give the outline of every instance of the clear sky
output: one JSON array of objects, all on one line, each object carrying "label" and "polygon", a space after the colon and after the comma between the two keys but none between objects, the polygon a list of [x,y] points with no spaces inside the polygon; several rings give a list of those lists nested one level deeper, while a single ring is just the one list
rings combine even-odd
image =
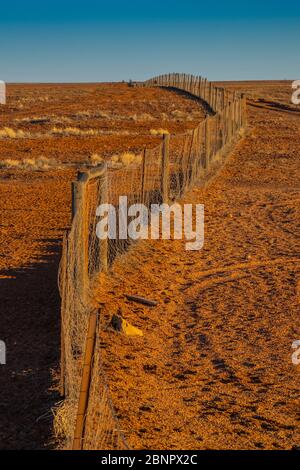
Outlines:
[{"label": "clear sky", "polygon": [[105,1],[97,0],[68,1],[58,0],[13,0],[0,3],[0,79],[10,82],[46,82],[114,81],[133,79],[144,79],[165,72],[183,72],[203,75],[212,80],[249,79],[300,79],[300,1],[273,0],[229,1],[208,0],[204,2],[192,0],[151,0]]}]

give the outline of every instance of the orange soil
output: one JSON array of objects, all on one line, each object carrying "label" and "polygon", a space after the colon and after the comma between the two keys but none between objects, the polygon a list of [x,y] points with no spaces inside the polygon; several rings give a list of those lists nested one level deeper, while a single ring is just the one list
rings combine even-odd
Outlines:
[{"label": "orange soil", "polygon": [[[144,338],[132,339],[109,332],[103,333],[104,362],[115,405],[130,448],[291,448],[299,445],[299,371],[291,362],[291,342],[299,337],[299,231],[299,116],[249,107],[251,133],[235,150],[225,167],[206,189],[199,188],[187,195],[186,200],[205,204],[206,230],[205,248],[199,252],[186,252],[180,241],[143,243],[126,261],[126,265],[117,263],[111,275],[104,279],[98,300],[105,298],[106,319],[121,306],[125,317],[144,331]],[[41,448],[50,443],[52,424],[50,408],[59,398],[55,389],[59,357],[59,300],[56,281],[62,234],[70,222],[71,193],[69,185],[75,170],[65,169],[40,172],[2,169],[0,182],[1,248],[0,258],[2,305],[1,339],[7,341],[7,366],[2,366],[0,444],[1,449],[22,449]],[[110,136],[19,139],[1,139],[0,159],[19,159],[43,155],[64,162],[84,162],[92,152],[107,155],[126,150],[139,150],[145,145],[155,145],[157,139],[149,136],[149,129],[163,127],[177,133],[195,125],[203,115],[195,101],[165,90],[130,88],[123,84],[99,84],[95,85],[11,85],[8,90],[12,105],[0,108],[0,129],[4,126],[45,133],[52,127],[53,115],[67,117],[72,123],[54,125],[108,130]],[[283,93],[286,97],[286,84],[252,83],[252,89],[259,87],[258,95],[275,100]],[[124,301],[124,292],[143,295],[159,300],[159,305],[151,309]],[[51,115],[49,124],[16,124],[14,119],[42,117]],[[99,109],[109,118],[78,118],[76,113],[87,110],[90,114]],[[188,117],[192,112],[192,121],[177,119],[169,112],[173,104]],[[154,120],[129,117],[148,113]],[[129,132],[127,136],[115,134],[121,129]],[[231,85],[243,89],[245,83]]]},{"label": "orange soil", "polygon": [[[59,324],[60,310],[57,283],[57,273],[63,233],[70,226],[71,210],[71,182],[75,175],[75,169],[65,167],[43,171],[32,171],[16,169],[0,168],[0,241],[1,339],[7,343],[7,365],[1,366],[0,435],[0,449],[23,449],[42,448],[52,440],[52,417],[51,408],[60,398],[56,390],[60,337]],[[66,124],[52,124],[61,127],[95,128],[108,131],[111,135],[98,137],[59,137],[28,139],[0,139],[0,162],[8,158],[13,159],[34,158],[43,155],[61,162],[85,162],[94,150],[103,155],[129,150],[136,151],[146,146],[156,145],[157,138],[150,136],[149,129],[163,127],[177,133],[196,125],[204,114],[198,102],[181,95],[176,95],[166,90],[131,88],[124,84],[98,84],[89,85],[8,85],[8,105],[0,107],[0,128],[7,127],[35,132],[46,133],[56,116],[64,116],[72,121]],[[33,119],[50,115],[50,124],[21,123],[15,119]],[[88,117],[76,116],[81,111],[87,111],[92,115],[99,111],[107,114],[109,118],[95,118],[90,122]],[[115,132],[121,129],[128,130],[129,136],[120,136]],[[134,132],[138,133],[137,138],[129,135]],[[117,119],[122,115],[122,122]]]},{"label": "orange soil", "polygon": [[[17,159],[39,157],[43,155],[65,163],[72,162],[84,163],[92,153],[98,153],[105,157],[117,152],[128,151],[139,151],[145,147],[155,146],[159,139],[150,135],[150,129],[164,128],[173,133],[183,132],[186,128],[195,128],[203,116],[203,111],[196,100],[181,95],[172,94],[167,90],[132,88],[125,84],[103,84],[72,85],[68,84],[56,85],[8,85],[8,105],[0,107],[0,130],[4,127],[26,131],[31,133],[32,138],[20,139],[2,139],[0,150],[0,159]],[[83,136],[65,136],[57,137],[49,136],[49,131],[55,127],[61,129],[73,127],[83,130],[93,129],[104,134],[89,137]],[[39,132],[42,137],[36,137]]]},{"label": "orange soil", "polygon": [[[299,368],[291,363],[292,342],[300,337],[299,301],[300,297],[300,203],[300,166],[299,162],[300,118],[278,112],[249,108],[250,133],[234,150],[225,166],[206,188],[197,188],[186,196],[184,202],[203,203],[205,207],[205,246],[200,252],[186,252],[182,241],[161,241],[143,242],[126,257],[116,263],[110,275],[103,279],[98,294],[99,303],[104,304],[104,325],[119,308],[130,323],[142,329],[144,337],[131,338],[103,329],[101,343],[106,374],[122,429],[131,449],[300,449]],[[157,307],[149,308],[124,300],[125,293],[141,295],[159,302]]]}]

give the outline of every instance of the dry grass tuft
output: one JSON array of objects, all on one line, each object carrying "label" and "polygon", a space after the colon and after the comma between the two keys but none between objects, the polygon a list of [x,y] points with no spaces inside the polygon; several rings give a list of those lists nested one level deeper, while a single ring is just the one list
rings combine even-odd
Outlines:
[{"label": "dry grass tuft", "polygon": [[121,163],[125,166],[127,166],[133,163],[134,162],[136,157],[135,154],[134,154],[130,152],[124,152],[120,157],[120,159]]},{"label": "dry grass tuft", "polygon": [[2,128],[4,129],[0,129],[0,138],[11,138],[9,139],[23,138],[27,137],[28,132],[27,134],[25,131],[21,130],[15,130],[11,128],[7,127]]},{"label": "dry grass tuft", "polygon": [[142,160],[142,155],[138,154],[137,155],[131,152],[125,152],[119,155],[117,154],[112,155],[110,161],[114,167],[115,165],[116,167],[120,165],[124,166],[128,166],[134,164],[140,164]]},{"label": "dry grass tuft", "polygon": [[66,443],[66,439],[71,435],[72,435],[73,429],[69,429],[70,423],[70,417],[75,418],[76,410],[76,406],[74,403],[70,403],[67,399],[59,402],[52,408],[52,412],[54,416],[54,434],[56,439],[62,443]]},{"label": "dry grass tuft", "polygon": [[151,129],[150,132],[151,135],[156,136],[169,134],[169,131],[166,129],[161,128],[157,129]]},{"label": "dry grass tuft", "polygon": [[104,160],[103,157],[96,153],[95,153],[91,155],[89,159],[89,163],[93,166],[96,166],[102,163],[103,163]]},{"label": "dry grass tuft", "polygon": [[52,135],[67,136],[71,136],[90,135],[94,135],[95,131],[91,129],[89,130],[82,130],[78,128],[74,127],[70,127],[62,128],[53,127],[50,132]]},{"label": "dry grass tuft", "polygon": [[9,159],[4,160],[0,162],[0,168],[13,169],[39,170],[46,170],[50,168],[60,168],[57,163],[56,160],[47,158],[47,157],[42,156],[37,158],[26,158],[21,160]]},{"label": "dry grass tuft", "polygon": [[152,121],[156,119],[151,115],[147,113],[143,113],[139,115],[135,114],[130,116],[129,119],[135,121],[135,122]]},{"label": "dry grass tuft", "polygon": [[171,112],[172,117],[173,117],[180,120],[185,119],[186,119],[186,113],[180,110],[179,110],[176,109]]}]

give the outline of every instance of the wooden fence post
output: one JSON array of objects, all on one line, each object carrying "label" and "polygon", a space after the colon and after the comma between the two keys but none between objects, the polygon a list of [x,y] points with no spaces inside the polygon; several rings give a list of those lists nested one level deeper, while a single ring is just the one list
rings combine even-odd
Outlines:
[{"label": "wooden fence post", "polygon": [[[103,240],[99,240],[99,254],[100,268],[102,272],[107,273],[109,260],[108,259],[108,238],[107,238]],[[109,202],[108,199],[108,179],[107,164],[104,172],[102,176],[100,178],[101,190],[100,197],[100,202],[101,204],[105,204]]]},{"label": "wooden fence post", "polygon": [[222,95],[221,102],[222,104],[221,105],[223,111],[225,107],[225,90],[226,89],[222,88]]},{"label": "wooden fence post", "polygon": [[97,310],[93,310],[90,314],[89,319],[83,362],[83,367],[77,412],[75,429],[72,450],[81,450],[83,447],[83,442],[85,422],[88,404],[90,384],[91,380],[92,362],[95,346],[97,323]]},{"label": "wooden fence post", "polygon": [[81,187],[82,186],[78,185],[78,181],[73,181],[72,184],[72,219],[74,218],[76,213],[80,207],[81,201]]},{"label": "wooden fence post", "polygon": [[169,134],[165,134],[163,135],[162,156],[162,163],[161,182],[162,202],[164,203],[168,203],[169,201],[169,148],[170,136]]},{"label": "wooden fence post", "polygon": [[141,174],[141,203],[144,204],[145,202],[145,190],[146,172],[146,161],[147,151],[148,150],[144,149],[142,157]]},{"label": "wooden fence post", "polygon": [[213,87],[213,106],[212,106],[215,111],[217,112],[217,91],[218,91],[216,87]]},{"label": "wooden fence post", "polygon": [[243,93],[241,96],[242,103],[241,110],[241,115],[242,127],[245,128],[247,127],[247,109],[246,98],[246,94]]},{"label": "wooden fence post", "polygon": [[209,96],[208,101],[211,108],[212,108],[212,95],[213,87],[212,89],[212,84],[210,81],[209,86]]},{"label": "wooden fence post", "polygon": [[209,84],[207,79],[205,79],[204,95],[204,100],[208,102],[209,98]]},{"label": "wooden fence post", "polygon": [[75,287],[78,289],[79,295],[83,302],[85,302],[88,289],[89,280],[88,269],[88,223],[89,225],[88,216],[86,212],[86,182],[81,179],[83,174],[79,172],[78,175],[78,180],[72,184],[72,211],[73,217],[77,216],[78,236],[77,242],[78,247],[75,254],[76,258],[76,274],[78,285]]},{"label": "wooden fence post", "polygon": [[65,375],[66,369],[66,356],[65,351],[64,328],[64,319],[63,314],[65,310],[65,277],[67,269],[68,251],[69,250],[68,243],[68,235],[69,231],[64,233],[63,242],[62,256],[59,271],[59,284],[61,288],[61,322],[60,327],[61,331],[60,338],[60,386],[59,384],[60,392],[60,396],[64,397],[66,393]]},{"label": "wooden fence post", "polygon": [[210,156],[211,152],[210,145],[210,120],[208,116],[205,121],[205,153],[204,168],[207,169],[209,165],[210,161]]}]

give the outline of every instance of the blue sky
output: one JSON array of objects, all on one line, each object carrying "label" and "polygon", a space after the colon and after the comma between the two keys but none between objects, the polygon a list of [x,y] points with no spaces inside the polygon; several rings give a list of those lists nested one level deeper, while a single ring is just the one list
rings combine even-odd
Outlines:
[{"label": "blue sky", "polygon": [[64,81],[68,82],[93,81],[114,81],[131,79],[144,79],[160,73],[179,71],[203,75],[213,80],[248,79],[300,79],[300,2],[296,1],[218,1],[204,2],[188,0],[136,1],[60,1],[56,0],[48,1],[18,0],[0,4],[0,79],[10,82]]}]

